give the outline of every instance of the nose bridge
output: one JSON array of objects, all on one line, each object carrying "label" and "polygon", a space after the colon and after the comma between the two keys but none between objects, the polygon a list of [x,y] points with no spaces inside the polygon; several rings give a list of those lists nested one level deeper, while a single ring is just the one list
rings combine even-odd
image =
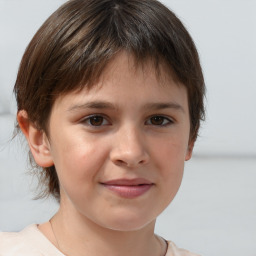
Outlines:
[{"label": "nose bridge", "polygon": [[145,138],[142,129],[133,124],[127,124],[118,130],[117,135],[115,138],[116,141],[113,144],[111,155],[112,160],[115,164],[119,164],[125,165],[129,167],[133,167],[139,164],[144,164],[148,162],[148,156],[147,149],[145,145]]}]

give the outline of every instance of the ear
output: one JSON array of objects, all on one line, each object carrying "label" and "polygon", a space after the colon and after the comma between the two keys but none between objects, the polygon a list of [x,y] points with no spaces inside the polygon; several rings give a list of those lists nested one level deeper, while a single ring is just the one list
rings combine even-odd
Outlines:
[{"label": "ear", "polygon": [[44,167],[49,167],[53,165],[53,161],[50,150],[50,144],[48,139],[44,131],[40,130],[32,123],[29,120],[27,112],[24,110],[22,110],[18,112],[17,116],[17,120],[20,127],[28,142],[30,149],[35,161],[39,166]]},{"label": "ear", "polygon": [[196,142],[194,140],[189,142],[185,158],[185,161],[187,161],[191,159],[194,146],[194,142]]}]

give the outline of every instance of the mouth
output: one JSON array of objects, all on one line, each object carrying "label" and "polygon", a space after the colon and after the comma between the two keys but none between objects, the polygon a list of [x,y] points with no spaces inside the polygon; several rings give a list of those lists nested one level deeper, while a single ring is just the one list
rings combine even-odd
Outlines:
[{"label": "mouth", "polygon": [[153,187],[154,183],[153,183],[148,180],[140,178],[136,178],[138,179],[122,179],[112,180],[101,183],[104,187],[121,197],[130,199],[138,197],[143,195],[144,194]]}]

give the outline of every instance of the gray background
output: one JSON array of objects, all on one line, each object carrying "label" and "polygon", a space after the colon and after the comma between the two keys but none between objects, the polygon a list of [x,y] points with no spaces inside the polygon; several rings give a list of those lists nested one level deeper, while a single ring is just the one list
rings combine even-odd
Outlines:
[{"label": "gray background", "polygon": [[[157,233],[173,241],[179,246],[204,255],[233,256],[256,256],[256,102],[256,0],[193,0],[164,1],[182,20],[194,39],[199,51],[207,85],[207,120],[203,125],[200,135],[195,148],[193,159],[186,163],[184,179],[180,191],[170,206],[159,218],[156,229]],[[32,190],[36,185],[36,180],[26,174],[27,146],[18,139],[11,141],[16,109],[12,93],[12,89],[20,60],[27,45],[36,31],[45,19],[61,4],[66,1],[60,0],[0,0],[0,162],[0,231],[16,231],[31,223],[38,223],[46,220],[57,210],[57,205],[53,200],[37,201],[32,200],[33,194]]]}]

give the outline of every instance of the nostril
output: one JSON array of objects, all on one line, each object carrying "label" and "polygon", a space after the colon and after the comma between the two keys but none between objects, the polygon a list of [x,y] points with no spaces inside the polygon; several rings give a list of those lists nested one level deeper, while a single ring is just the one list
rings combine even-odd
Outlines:
[{"label": "nostril", "polygon": [[131,146],[132,145],[125,143],[127,144],[122,143],[121,148],[120,145],[113,147],[113,148],[110,153],[110,160],[116,165],[131,168],[133,168],[140,165],[144,165],[148,163],[149,159],[149,154],[145,151],[145,147],[142,145],[137,142],[137,144],[139,144],[139,147]]},{"label": "nostril", "polygon": [[114,162],[118,165],[128,165],[124,162],[126,161],[120,160],[119,159]]},{"label": "nostril", "polygon": [[142,165],[147,161],[142,160],[138,161],[126,161],[119,159],[118,159],[114,161],[116,165],[121,166],[131,167],[130,168],[140,165]]}]

